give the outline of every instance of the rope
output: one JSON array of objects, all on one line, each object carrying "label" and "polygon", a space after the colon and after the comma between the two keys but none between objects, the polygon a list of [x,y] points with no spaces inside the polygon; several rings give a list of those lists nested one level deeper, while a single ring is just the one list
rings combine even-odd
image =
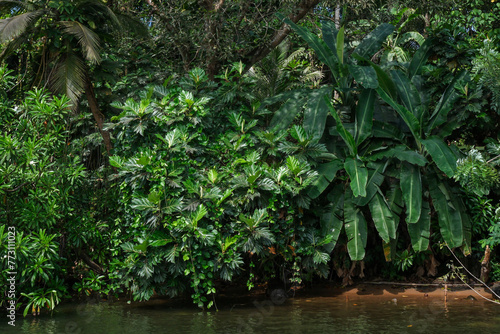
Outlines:
[{"label": "rope", "polygon": [[[454,253],[450,247],[446,244],[446,246],[449,250],[458,263],[465,269],[465,271],[489,290],[492,291],[490,292],[500,300],[500,296],[495,293],[488,285],[471,273],[465,266],[458,258]],[[482,295],[467,283],[459,276],[461,275],[457,275],[458,278],[472,290],[477,294],[483,298],[491,302],[498,304],[500,304],[500,302],[487,298]]]}]

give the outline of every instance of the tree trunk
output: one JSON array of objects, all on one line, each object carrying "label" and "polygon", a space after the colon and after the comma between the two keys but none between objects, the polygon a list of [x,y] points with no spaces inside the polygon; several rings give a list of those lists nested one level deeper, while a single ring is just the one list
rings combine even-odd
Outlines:
[{"label": "tree trunk", "polygon": [[334,20],[336,29],[339,30],[340,28],[340,6],[341,5],[337,4],[335,10],[335,15]]},{"label": "tree trunk", "polygon": [[103,131],[104,121],[104,116],[100,110],[95,95],[92,84],[89,77],[88,73],[86,73],[85,78],[85,92],[89,105],[91,111],[97,124],[97,126],[103,138],[108,156],[111,156],[111,152],[112,146],[109,132],[104,130]]}]

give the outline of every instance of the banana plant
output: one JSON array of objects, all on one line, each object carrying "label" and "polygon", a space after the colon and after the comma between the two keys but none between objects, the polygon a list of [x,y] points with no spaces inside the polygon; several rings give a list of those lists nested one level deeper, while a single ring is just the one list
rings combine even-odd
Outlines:
[{"label": "banana plant", "polygon": [[[285,20],[314,50],[322,62],[331,69],[335,92],[333,100],[331,87],[323,87],[308,95],[290,92],[286,96],[288,100],[277,113],[271,123],[281,129],[294,119],[304,99],[307,106],[304,110],[304,128],[326,143],[331,155],[328,160],[317,167],[319,177],[309,192],[309,197],[323,199],[322,193],[328,194],[327,199],[336,198],[335,191],[343,192],[342,199],[329,204],[321,220],[323,228],[333,232],[332,241],[336,241],[342,228],[347,236],[347,249],[352,260],[360,260],[364,258],[367,236],[367,220],[363,213],[370,212],[371,220],[385,245],[394,245],[394,241],[398,236],[398,226],[401,221],[406,222],[414,251],[425,251],[429,244],[431,218],[430,213],[436,211],[442,239],[452,248],[464,245],[463,250],[467,255],[470,248],[470,222],[463,208],[463,204],[450,179],[455,173],[456,151],[443,140],[460,124],[449,115],[457,96],[454,85],[463,78],[463,74],[458,74],[437,102],[428,95],[420,72],[428,57],[433,41],[424,41],[409,62],[398,64],[397,69],[385,69],[371,62],[371,58],[393,32],[394,26],[383,24],[370,33],[348,56],[345,50],[345,38],[343,29],[338,30],[329,22],[324,23],[322,29],[323,40],[304,28]],[[349,180],[349,188],[332,187],[338,182],[337,173]],[[327,128],[329,114],[333,117],[335,124],[334,128]],[[394,197],[396,193],[400,194],[402,211]]]}]

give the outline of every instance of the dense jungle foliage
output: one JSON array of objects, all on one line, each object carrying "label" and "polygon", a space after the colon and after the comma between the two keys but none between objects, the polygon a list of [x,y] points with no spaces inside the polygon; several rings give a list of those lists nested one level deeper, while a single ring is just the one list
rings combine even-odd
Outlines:
[{"label": "dense jungle foliage", "polygon": [[217,294],[231,284],[253,287],[277,281],[290,291],[320,280],[347,285],[363,279],[377,279],[428,282],[457,272],[462,264],[486,282],[500,281],[500,3],[494,0],[395,1],[244,0],[230,1],[28,0],[0,2],[0,282],[3,290],[0,305],[6,305],[6,290],[14,253],[18,307],[24,314],[50,311],[65,298],[91,296],[109,298],[126,294],[131,300],[148,300],[154,295],[189,295],[199,308],[213,307]]}]

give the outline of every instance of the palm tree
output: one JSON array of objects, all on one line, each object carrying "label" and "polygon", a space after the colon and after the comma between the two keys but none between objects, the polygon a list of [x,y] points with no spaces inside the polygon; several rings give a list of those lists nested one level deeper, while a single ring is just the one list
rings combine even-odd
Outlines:
[{"label": "palm tree", "polygon": [[27,45],[34,44],[36,60],[33,70],[35,74],[30,85],[48,87],[55,93],[62,93],[68,96],[76,107],[84,92],[98,128],[102,136],[109,156],[112,147],[110,134],[103,129],[104,121],[104,116],[99,108],[90,77],[90,65],[98,64],[101,60],[100,53],[102,40],[100,36],[108,36],[110,32],[120,32],[125,28],[143,32],[145,28],[137,21],[127,16],[116,13],[102,0],[71,0],[59,1],[37,0],[28,1],[10,0],[1,0],[0,5],[0,11],[12,15],[0,21],[0,43],[5,43],[4,49],[0,54],[0,60]]}]

